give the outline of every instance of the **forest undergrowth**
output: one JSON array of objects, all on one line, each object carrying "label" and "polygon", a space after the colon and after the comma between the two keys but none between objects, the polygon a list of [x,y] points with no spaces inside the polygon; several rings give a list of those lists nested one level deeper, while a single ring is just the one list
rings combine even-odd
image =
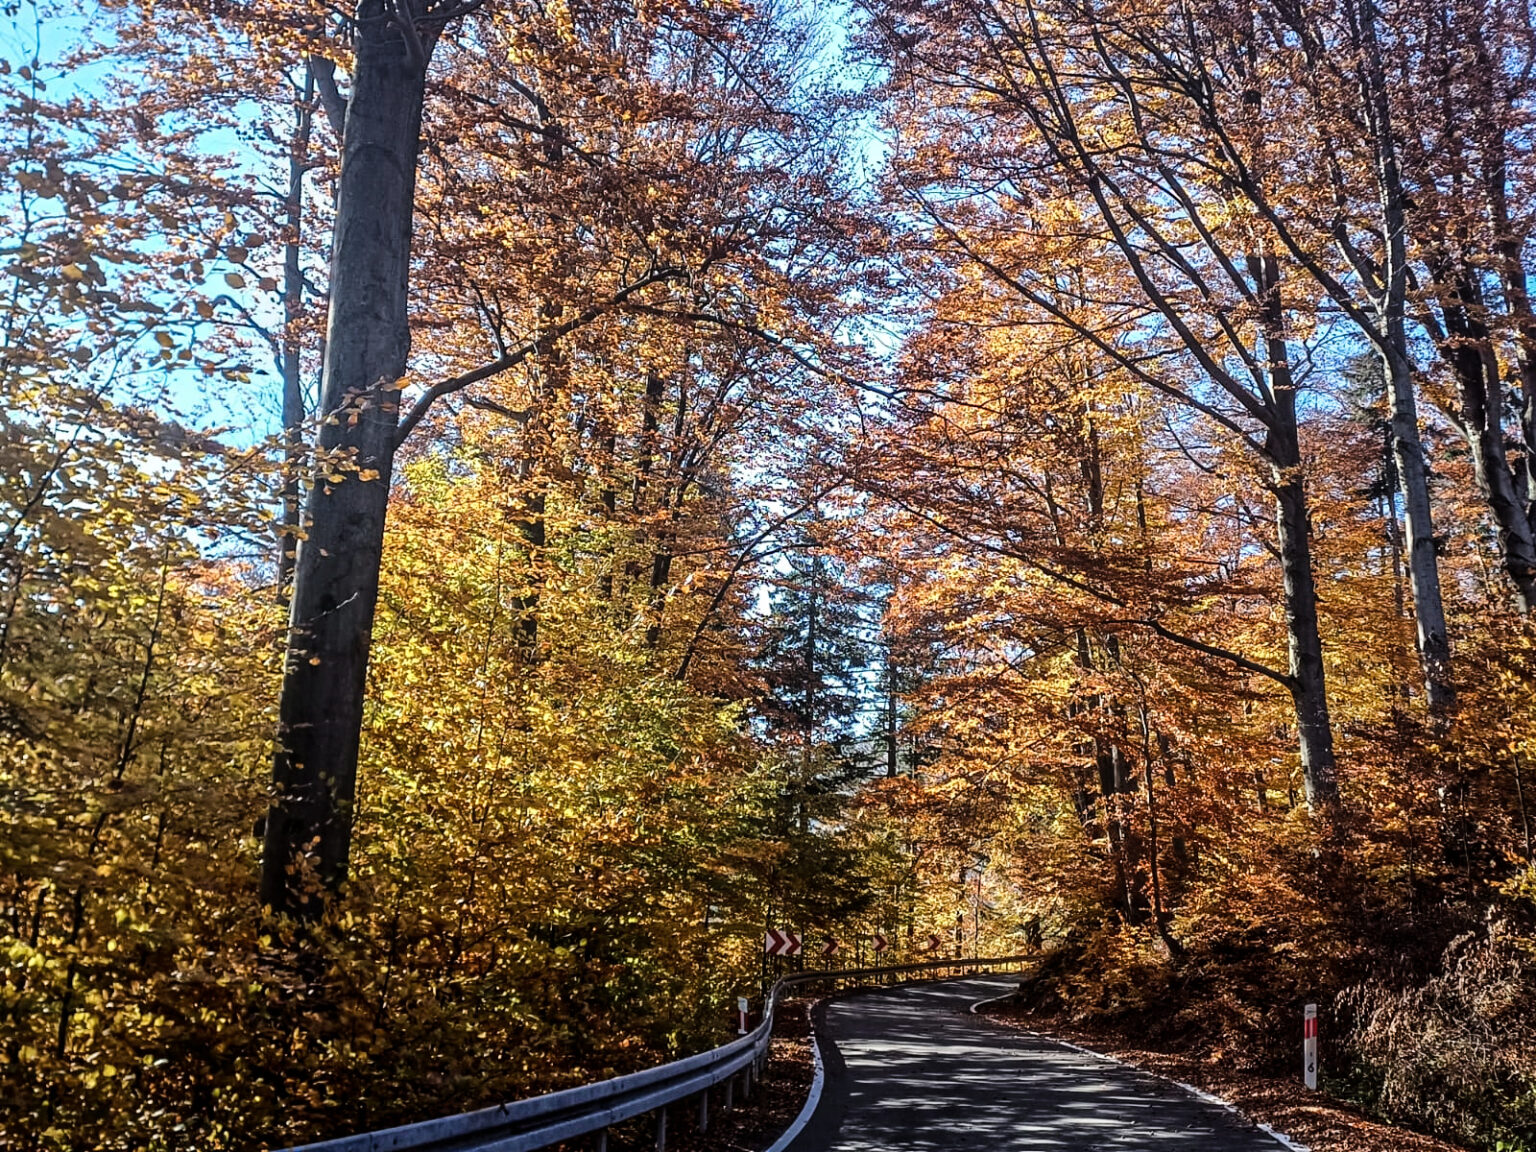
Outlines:
[{"label": "forest undergrowth", "polygon": [[1318,1086],[1325,1097],[1356,1107],[1367,1117],[1434,1135],[1466,1148],[1521,1152],[1536,1140],[1536,906],[1527,890],[1529,871],[1503,890],[1470,891],[1463,876],[1420,877],[1392,892],[1363,881],[1373,848],[1351,836],[1322,869],[1314,856],[1292,861],[1329,895],[1301,930],[1288,933],[1271,917],[1261,930],[1236,931],[1229,922],[1189,928],[1176,958],[1154,934],[1117,923],[1084,924],[1047,949],[1012,1001],[1032,1021],[1083,1029],[1086,1039],[1107,1038],[1123,1048],[1170,1053],[1221,1075],[1253,1076],[1291,1083],[1290,1104],[1305,1107],[1301,1085],[1301,1007],[1318,1004],[1322,1045]]}]

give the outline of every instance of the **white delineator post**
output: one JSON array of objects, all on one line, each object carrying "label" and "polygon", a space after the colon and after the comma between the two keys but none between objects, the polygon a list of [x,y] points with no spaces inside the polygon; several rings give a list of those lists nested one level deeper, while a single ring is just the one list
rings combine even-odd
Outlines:
[{"label": "white delineator post", "polygon": [[1306,1004],[1304,1010],[1304,1078],[1306,1089],[1317,1090],[1318,1051],[1317,1004]]},{"label": "white delineator post", "polygon": [[739,997],[737,1001],[739,1020],[738,1035],[746,1035],[748,1031],[749,1000],[745,997]]}]

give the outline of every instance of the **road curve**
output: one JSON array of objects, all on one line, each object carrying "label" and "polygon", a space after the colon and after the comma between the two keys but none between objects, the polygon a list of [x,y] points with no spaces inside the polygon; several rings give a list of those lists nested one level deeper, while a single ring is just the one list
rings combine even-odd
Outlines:
[{"label": "road curve", "polygon": [[1273,1152],[1286,1146],[1222,1107],[1203,1101],[1156,1077],[968,1014],[972,1002],[1012,991],[1015,981],[985,976],[858,993],[825,1004],[818,1035],[826,1076],[817,1110],[785,1152],[931,1152],[966,1149],[1011,1152]]}]

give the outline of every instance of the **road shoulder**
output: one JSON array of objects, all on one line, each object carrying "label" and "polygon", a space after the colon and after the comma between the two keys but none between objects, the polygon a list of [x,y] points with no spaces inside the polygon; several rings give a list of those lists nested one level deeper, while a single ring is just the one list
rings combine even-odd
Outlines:
[{"label": "road shoulder", "polygon": [[830,1146],[837,1136],[847,1107],[848,1083],[846,1063],[827,1027],[826,1016],[831,999],[823,999],[816,1002],[811,1011],[812,1032],[811,1037],[819,1067],[820,1093],[813,1112],[786,1143],[776,1142],[772,1147],[780,1152],[813,1152]]},{"label": "road shoulder", "polygon": [[1104,1031],[1090,1032],[1055,1020],[1039,1021],[995,1005],[983,1006],[979,1013],[999,1024],[1072,1044],[1214,1096],[1245,1117],[1314,1152],[1465,1152],[1457,1146],[1408,1130],[1372,1121],[1348,1106],[1307,1090],[1299,1082],[1235,1071],[1231,1067],[1175,1053],[1153,1051],[1135,1043],[1133,1039]]}]

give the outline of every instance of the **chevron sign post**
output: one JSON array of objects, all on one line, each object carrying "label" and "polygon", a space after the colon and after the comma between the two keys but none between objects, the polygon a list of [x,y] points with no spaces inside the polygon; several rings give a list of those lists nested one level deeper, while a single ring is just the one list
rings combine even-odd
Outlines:
[{"label": "chevron sign post", "polygon": [[821,956],[828,957],[834,955],[839,949],[838,941],[834,938],[828,938],[821,949]]},{"label": "chevron sign post", "polygon": [[921,950],[926,953],[938,950],[942,944],[941,938],[936,934],[930,933],[926,938],[926,940]]},{"label": "chevron sign post", "polygon": [[888,938],[881,934],[875,934],[873,938],[873,950],[877,956],[887,950],[890,946]]},{"label": "chevron sign post", "polygon": [[764,948],[765,954],[771,956],[791,956],[800,954],[802,947],[802,941],[800,935],[790,932],[773,929],[768,929],[765,935]]}]

